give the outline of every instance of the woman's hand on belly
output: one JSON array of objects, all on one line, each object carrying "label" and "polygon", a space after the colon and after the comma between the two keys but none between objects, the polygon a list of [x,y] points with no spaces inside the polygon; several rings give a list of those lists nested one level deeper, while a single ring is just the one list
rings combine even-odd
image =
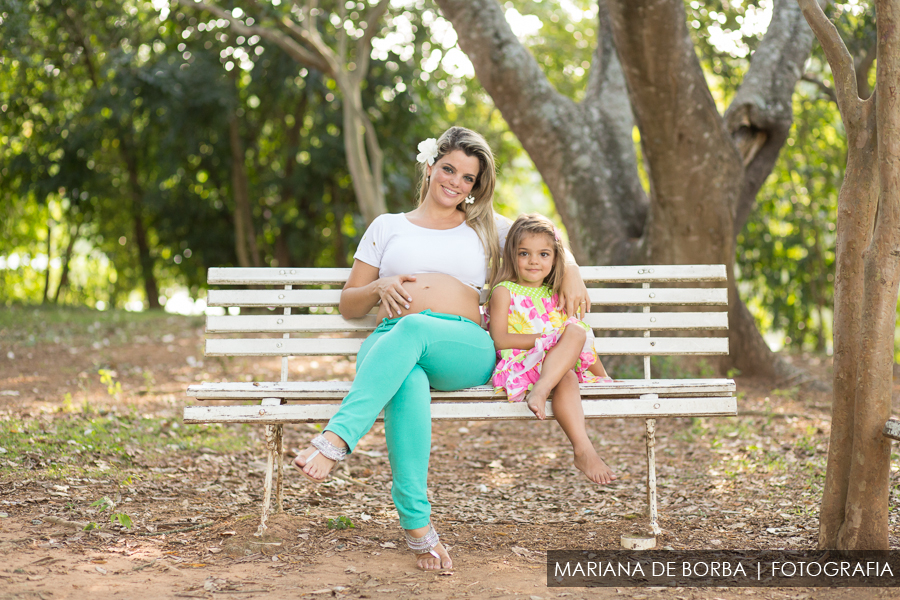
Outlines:
[{"label": "woman's hand on belly", "polygon": [[412,300],[408,302],[409,308],[404,306],[399,309],[399,313],[394,313],[382,302],[377,314],[377,320],[421,312],[428,309],[434,312],[459,315],[481,324],[481,314],[479,308],[479,294],[475,289],[464,284],[452,276],[440,273],[426,273],[415,276],[414,280],[404,282],[403,288]]},{"label": "woman's hand on belly", "polygon": [[399,275],[377,279],[375,283],[376,290],[381,300],[381,309],[386,310],[388,318],[402,315],[404,310],[409,310],[412,298],[409,292],[403,284],[409,285],[417,279],[415,275]]}]

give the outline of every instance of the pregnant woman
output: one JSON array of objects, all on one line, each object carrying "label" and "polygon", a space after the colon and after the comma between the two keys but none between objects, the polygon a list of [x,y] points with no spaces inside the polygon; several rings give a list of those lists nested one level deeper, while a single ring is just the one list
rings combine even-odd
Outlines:
[{"label": "pregnant woman", "polygon": [[[437,140],[429,139],[419,145],[423,175],[418,207],[409,213],[382,215],[375,219],[361,239],[349,277],[340,297],[340,313],[346,318],[361,318],[378,304],[377,319],[380,323],[358,353],[356,378],[336,415],[293,463],[308,477],[320,482],[372,426],[379,413],[384,409],[385,432],[393,478],[392,495],[409,546],[417,555],[417,566],[423,570],[451,569],[452,561],[431,524],[431,507],[427,497],[427,480],[431,443],[430,388],[448,391],[484,384],[490,378],[495,364],[495,349],[489,334],[481,327],[480,291],[499,265],[501,243],[510,222],[494,214],[492,202],[496,178],[493,155],[483,136],[462,127],[451,127]],[[586,291],[576,267],[561,291],[571,304],[587,302]]]}]

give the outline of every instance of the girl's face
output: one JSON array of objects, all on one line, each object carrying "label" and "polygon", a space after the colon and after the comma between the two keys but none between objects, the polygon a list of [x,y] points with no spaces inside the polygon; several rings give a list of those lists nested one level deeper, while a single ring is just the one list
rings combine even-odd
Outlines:
[{"label": "girl's face", "polygon": [[525,234],[516,248],[518,283],[528,287],[540,287],[551,272],[555,258],[555,244],[553,239],[545,234]]},{"label": "girl's face", "polygon": [[428,167],[427,173],[430,177],[426,199],[430,199],[445,207],[455,207],[465,200],[475,185],[480,169],[480,163],[478,157],[466,155],[462,150],[455,150],[442,157],[432,166]]}]

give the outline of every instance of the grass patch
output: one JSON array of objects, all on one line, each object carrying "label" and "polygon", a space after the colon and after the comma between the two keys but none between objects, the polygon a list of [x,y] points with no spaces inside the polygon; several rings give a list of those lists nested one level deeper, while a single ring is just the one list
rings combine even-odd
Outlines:
[{"label": "grass patch", "polygon": [[227,453],[246,450],[251,444],[248,426],[224,426],[217,424],[185,425],[175,419],[143,416],[137,414],[95,413],[88,408],[80,413],[30,419],[12,419],[4,421],[0,427],[0,477],[36,475],[43,479],[62,479],[70,477],[126,477],[136,467],[157,463],[170,463],[174,454],[205,452]]},{"label": "grass patch", "polygon": [[113,343],[127,343],[132,337],[144,335],[157,339],[167,333],[178,334],[186,328],[204,326],[204,317],[175,315],[159,311],[132,312],[123,310],[100,311],[82,307],[13,305],[0,310],[0,339],[17,346],[32,347],[40,343],[50,343],[76,345],[94,341]]}]

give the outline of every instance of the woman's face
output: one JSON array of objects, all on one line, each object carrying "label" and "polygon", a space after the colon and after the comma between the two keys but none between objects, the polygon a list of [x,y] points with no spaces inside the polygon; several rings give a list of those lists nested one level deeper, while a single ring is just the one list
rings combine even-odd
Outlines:
[{"label": "woman's face", "polygon": [[429,167],[427,173],[430,177],[426,197],[426,201],[430,199],[440,205],[447,207],[456,207],[469,195],[477,180],[480,169],[480,163],[477,157],[466,155],[462,150],[455,150],[438,159],[434,165]]}]

